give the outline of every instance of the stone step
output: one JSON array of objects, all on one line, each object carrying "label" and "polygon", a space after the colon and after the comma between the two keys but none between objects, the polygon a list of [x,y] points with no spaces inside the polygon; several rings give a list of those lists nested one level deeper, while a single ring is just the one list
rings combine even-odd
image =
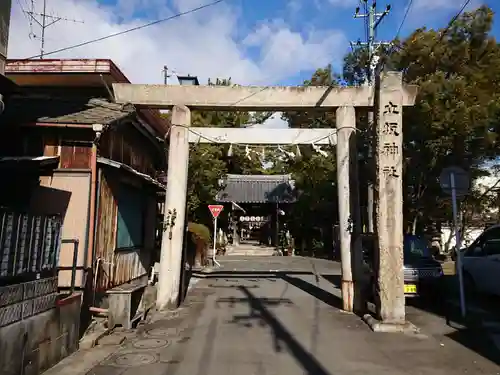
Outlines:
[{"label": "stone step", "polygon": [[232,247],[228,248],[226,252],[226,256],[232,256],[230,255],[237,256],[272,256],[276,249],[267,247],[249,246],[238,246],[236,247]]}]

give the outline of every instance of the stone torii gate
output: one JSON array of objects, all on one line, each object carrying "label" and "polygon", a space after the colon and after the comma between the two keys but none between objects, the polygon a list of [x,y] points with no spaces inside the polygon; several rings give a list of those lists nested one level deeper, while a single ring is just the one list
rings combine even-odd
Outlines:
[{"label": "stone torii gate", "polygon": [[[356,152],[354,139],[356,127],[355,107],[376,107],[376,143],[375,222],[379,248],[379,279],[380,301],[378,314],[383,323],[400,324],[405,323],[405,306],[403,276],[402,149],[402,106],[413,106],[418,88],[402,84],[401,73],[388,72],[382,74],[378,92],[372,87],[271,87],[223,86],[174,86],[113,83],[113,88],[117,103],[172,110],[165,206],[165,219],[160,264],[157,303],[158,308],[173,306],[178,300],[183,246],[188,171],[189,143],[213,143],[269,145],[304,144],[336,144],[342,274],[342,293],[344,310],[353,311],[354,286],[351,259],[351,234],[356,238],[356,233],[351,226],[351,219],[356,217],[356,198],[357,180],[350,180],[350,172]],[[273,129],[251,128],[190,128],[192,110],[247,111],[336,111],[336,129]],[[360,256],[360,248],[353,253]]]}]

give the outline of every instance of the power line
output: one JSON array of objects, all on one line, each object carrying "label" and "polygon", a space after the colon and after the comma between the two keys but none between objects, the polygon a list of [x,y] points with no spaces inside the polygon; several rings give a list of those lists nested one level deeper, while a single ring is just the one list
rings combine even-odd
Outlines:
[{"label": "power line", "polygon": [[29,25],[31,25],[30,23],[30,19],[28,15],[27,15],[23,5],[20,0],[16,0],[18,5],[19,5],[20,8],[23,15],[27,21]]},{"label": "power line", "polygon": [[406,20],[411,8],[412,4],[413,4],[413,0],[409,0],[407,6],[402,20],[400,24],[396,34],[394,38],[394,40],[398,39],[400,33]]},{"label": "power line", "polygon": [[[437,46],[442,41],[453,25],[458,19],[462,14],[467,6],[470,4],[471,0],[466,0],[460,9],[450,21],[445,29],[441,32],[439,38],[434,42],[430,52],[429,55],[433,55],[432,54]],[[394,50],[398,47],[399,51],[404,50],[404,47],[400,46],[393,45],[393,47],[389,53],[389,55],[396,51]],[[412,1],[414,0],[410,0],[410,2]]]},{"label": "power line", "polygon": [[452,19],[449,23],[448,25],[443,32],[442,32],[438,43],[442,41],[444,37],[449,31],[453,25],[458,19],[462,14],[471,1],[472,0],[466,0],[465,2],[459,11]]},{"label": "power line", "polygon": [[[94,39],[83,42],[73,45],[58,49],[44,54],[44,56],[50,55],[58,53],[77,48],[105,40],[122,35],[145,28],[161,23],[169,21],[179,17],[193,13],[198,11],[215,5],[226,0],[217,0],[210,3],[191,9],[187,11],[181,12],[169,17],[153,21],[142,25],[118,32]],[[40,55],[37,55],[26,58],[26,60],[41,57]]]}]

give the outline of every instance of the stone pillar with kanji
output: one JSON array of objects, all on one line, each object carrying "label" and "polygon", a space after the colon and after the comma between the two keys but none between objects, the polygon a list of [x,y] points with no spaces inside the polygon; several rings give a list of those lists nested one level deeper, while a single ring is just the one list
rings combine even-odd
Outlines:
[{"label": "stone pillar with kanji", "polygon": [[403,138],[402,129],[403,95],[402,74],[395,72],[382,72],[376,85],[378,89],[375,102],[375,166],[376,170],[375,191],[375,220],[376,246],[378,256],[376,260],[377,280],[377,313],[381,323],[394,324],[405,324],[405,318],[404,273],[403,268],[403,184],[402,178],[403,170]]}]

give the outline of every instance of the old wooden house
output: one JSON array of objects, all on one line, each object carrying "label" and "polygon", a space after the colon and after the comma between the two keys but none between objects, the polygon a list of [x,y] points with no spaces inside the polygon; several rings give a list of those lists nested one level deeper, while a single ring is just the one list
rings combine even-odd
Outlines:
[{"label": "old wooden house", "polygon": [[89,292],[90,305],[95,304],[96,295],[135,280],[147,280],[157,249],[158,192],[165,189],[162,178],[166,165],[163,142],[169,125],[157,111],[116,104],[113,100],[112,82],[130,82],[111,60],[86,60],[9,60],[6,69],[6,76],[18,85],[19,91],[10,97],[5,111],[0,117],[0,156],[57,160],[57,166],[52,175],[40,177],[39,184],[26,186],[18,177],[15,169],[0,195],[0,206],[12,206],[25,207],[32,212],[61,215],[63,219],[61,248],[59,260],[59,288],[75,286]]}]

